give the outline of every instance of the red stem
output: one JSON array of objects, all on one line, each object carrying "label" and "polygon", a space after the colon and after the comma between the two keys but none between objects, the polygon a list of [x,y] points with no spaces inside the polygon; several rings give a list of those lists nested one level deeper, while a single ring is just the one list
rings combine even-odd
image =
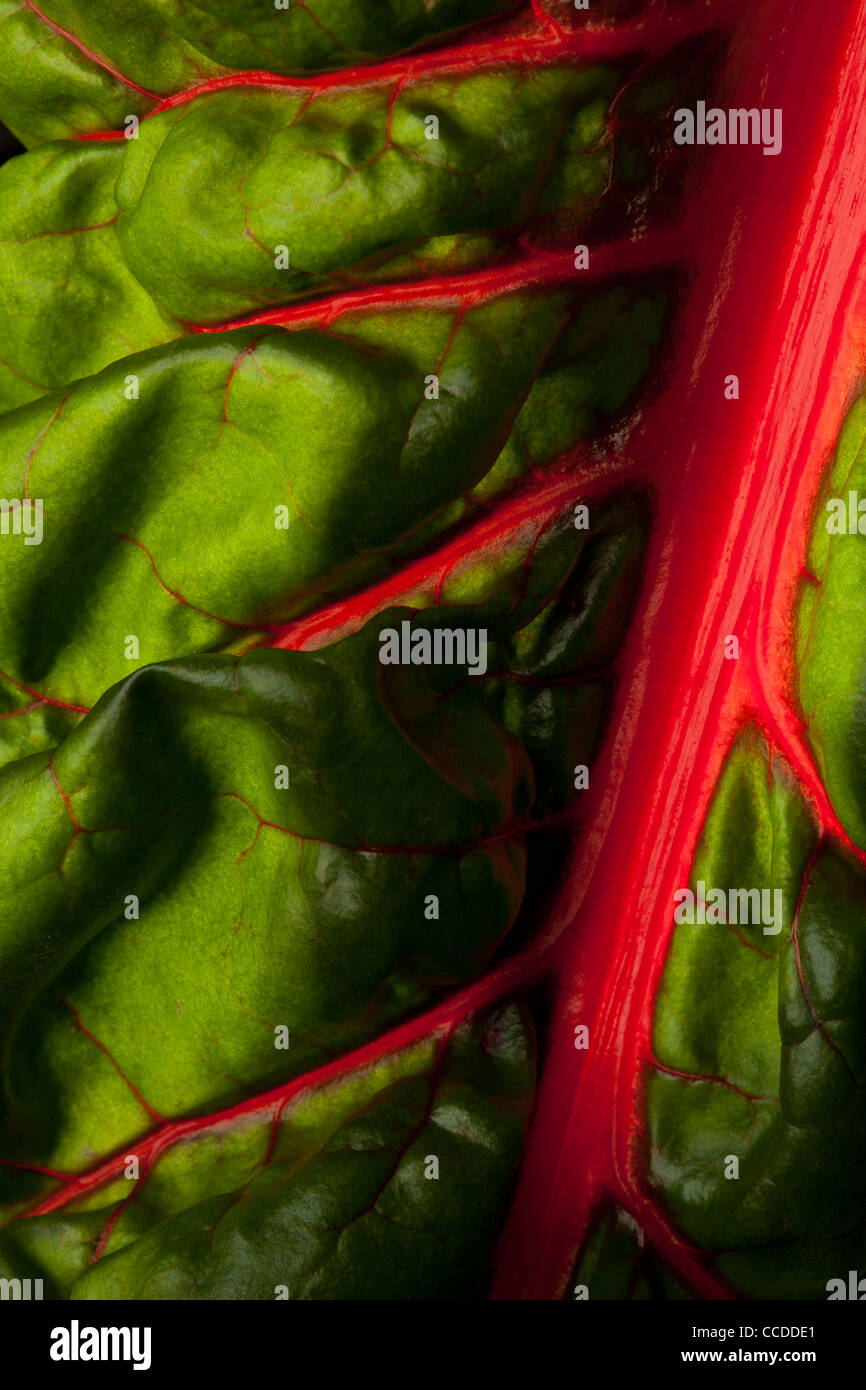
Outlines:
[{"label": "red stem", "polygon": [[[760,89],[767,106],[784,108],[786,156],[770,164],[749,146],[718,153],[701,199],[708,213],[703,263],[682,331],[683,350],[668,393],[667,478],[648,564],[653,582],[624,655],[634,674],[621,693],[617,734],[596,777],[599,796],[592,845],[583,847],[575,865],[581,916],[564,939],[566,952],[548,1057],[520,1184],[501,1247],[494,1298],[556,1298],[562,1293],[576,1249],[603,1194],[621,1203],[644,1225],[664,1259],[685,1274],[682,1242],[661,1221],[645,1185],[646,1144],[642,1115],[642,1075],[651,1051],[652,1011],[671,933],[673,892],[687,881],[697,840],[731,737],[769,687],[790,691],[790,604],[804,558],[788,531],[800,537],[845,404],[841,352],[854,291],[862,292],[866,239],[866,166],[850,157],[866,138],[866,115],[859,97],[866,83],[866,28],[861,0],[828,9],[814,0],[775,0],[760,42],[741,53],[740,102]],[[575,1019],[590,1025],[591,1050],[579,1055],[572,1044]],[[737,634],[746,659],[739,664],[722,657],[726,634]],[[730,371],[740,376],[744,398],[726,402],[721,385]],[[776,274],[767,275],[767,247],[776,248]],[[800,98],[808,85],[809,111]],[[624,846],[637,847],[624,862]]]},{"label": "red stem", "polygon": [[[825,834],[844,838],[805,746],[793,691],[790,612],[803,576],[804,555],[789,536],[802,537],[846,399],[851,303],[866,293],[866,168],[850,152],[866,148],[866,0],[770,0],[754,9],[733,3],[672,7],[629,25],[567,30],[534,0],[535,32],[510,19],[436,53],[305,79],[250,72],[203,83],[156,106],[160,111],[225,87],[263,85],[322,91],[474,70],[480,65],[660,53],[681,39],[740,17],[736,100],[784,109],[785,152],[772,160],[751,146],[696,152],[708,175],[699,194],[706,222],[594,251],[592,278],[668,263],[688,247],[697,268],[666,393],[627,444],[627,461],[533,483],[472,529],[383,583],[274,631],[273,645],[309,648],[350,629],[379,607],[424,588],[437,593],[454,566],[553,516],[567,502],[629,476],[653,483],[658,502],[644,598],[623,654],[613,729],[584,804],[589,826],[543,935],[527,950],[441,1005],[315,1071],[214,1115],[161,1123],[134,1147],[146,1171],[172,1143],[254,1113],[277,1119],[290,1099],[425,1037],[439,1035],[468,1015],[552,971],[557,991],[547,1059],[518,1189],[498,1251],[493,1298],[559,1298],[582,1238],[603,1201],[615,1201],[630,1211],[667,1264],[702,1298],[728,1298],[731,1293],[663,1215],[646,1185],[642,1086],[652,1055],[652,1009],[671,934],[673,891],[687,881],[697,840],[731,737],[752,717],[793,761]],[[422,302],[471,302],[522,286],[572,282],[573,268],[564,251],[537,251],[487,271],[402,285],[360,289],[220,325],[329,326],[343,314]],[[88,1173],[65,1180],[27,1214],[50,1212],[118,1177],[125,1158],[117,1154]],[[727,633],[740,637],[742,661],[725,662],[721,648]],[[721,385],[731,371],[740,376],[742,400],[725,401]],[[590,1025],[590,1051],[573,1048],[576,1022]]]}]

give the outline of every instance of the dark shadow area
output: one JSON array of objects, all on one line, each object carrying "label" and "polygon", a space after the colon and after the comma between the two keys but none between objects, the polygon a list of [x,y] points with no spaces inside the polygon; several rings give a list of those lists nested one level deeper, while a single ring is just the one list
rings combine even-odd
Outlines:
[{"label": "dark shadow area", "polygon": [[10,131],[0,122],[0,164],[2,164],[15,155],[23,152],[24,147]]}]

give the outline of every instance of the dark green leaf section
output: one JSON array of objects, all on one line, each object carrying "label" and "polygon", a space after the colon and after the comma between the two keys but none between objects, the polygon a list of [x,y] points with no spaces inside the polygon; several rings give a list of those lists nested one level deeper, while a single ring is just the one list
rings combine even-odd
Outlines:
[{"label": "dark green leaf section", "polygon": [[212,324],[314,292],[362,282],[386,260],[440,237],[520,228],[547,206],[549,187],[557,208],[596,207],[606,188],[611,150],[601,142],[618,75],[608,68],[514,67],[463,77],[456,85],[453,76],[325,93],[312,99],[305,89],[237,88],[213,93],[149,118],[126,148],[116,189],[120,245],[130,270],[164,310],[186,322]]},{"label": "dark green leaf section", "polygon": [[[452,1299],[478,1294],[525,1131],[533,1090],[533,1049],[530,1023],[516,1006],[510,1005],[469,1020],[448,1038],[425,1041],[323,1089],[307,1092],[272,1117],[256,1114],[204,1129],[168,1149],[132,1190],[124,1178],[73,1211],[19,1221],[0,1233],[0,1273],[48,1279],[46,1296],[79,1299]],[[88,1263],[115,1204],[131,1196],[98,1263]]]},{"label": "dark green leaf section", "polygon": [[312,0],[302,5],[294,4],[274,16],[256,0],[209,0],[193,5],[177,0],[155,0],[169,27],[183,36],[210,59],[230,69],[261,69],[281,73],[334,69],[384,58],[512,9],[514,0],[387,0],[374,6],[359,5],[352,0]]},{"label": "dark green leaf section", "polygon": [[[565,810],[573,801],[575,768],[592,764],[614,687],[613,665],[629,625],[642,578],[648,516],[644,500],[633,498],[591,511],[591,531],[575,532],[571,515],[540,533],[528,564],[522,563],[520,539],[500,561],[501,571],[483,597],[474,597],[480,613],[495,611],[494,596],[498,591],[504,634],[491,652],[484,698],[499,722],[520,740],[533,762],[536,806],[549,814]],[[464,604],[486,582],[489,572],[482,561],[444,586],[442,596],[446,603],[458,595]],[[523,568],[524,584],[517,607],[507,608],[518,567]],[[545,599],[552,591],[558,595],[553,603]]]},{"label": "dark green leaf section", "polygon": [[565,1290],[564,1301],[633,1301],[688,1300],[689,1294],[649,1247],[642,1229],[627,1212],[619,1208],[607,1207],[598,1215]]},{"label": "dark green leaf section", "polygon": [[[515,921],[524,896],[527,826],[576,800],[572,765],[592,759],[612,678],[605,668],[635,597],[646,525],[641,505],[625,500],[596,516],[591,534],[575,531],[570,516],[485,565],[453,577],[452,607],[385,610],[352,636],[316,652],[254,651],[242,659],[207,657],[143,669],[110,691],[55,751],[10,764],[0,775],[5,893],[0,928],[6,1111],[0,1143],[3,1158],[77,1172],[152,1128],[153,1113],[170,1118],[233,1104],[343,1051],[478,974]],[[429,633],[486,629],[485,675],[472,675],[467,664],[382,665],[381,633],[404,622]],[[6,1166],[0,1176],[11,1200],[43,1181]],[[291,1047],[274,1047],[279,1027],[289,1028]]]},{"label": "dark green leaf section", "polygon": [[[647,1087],[651,1179],[675,1221],[690,1239],[705,1251],[719,1274],[749,1297],[825,1299],[829,1282],[866,1261],[866,1180],[864,1174],[866,1047],[862,1003],[866,980],[866,873],[860,864],[820,835],[788,765],[754,732],[746,730],[736,741],[720,780],[694,860],[691,889],[703,883],[708,918],[718,889],[726,894],[721,922],[677,924],[656,1008],[653,1067]],[[778,890],[781,900],[758,917],[730,899],[731,890]]]},{"label": "dark green leaf section", "polygon": [[347,0],[311,0],[278,8],[272,0],[213,0],[195,4],[180,0],[42,0],[36,8],[16,0],[0,0],[0,117],[27,144],[121,127],[128,114],[143,115],[160,98],[184,91],[207,78],[235,70],[256,69],[285,74],[340,68],[384,58],[508,10],[508,0],[379,0],[375,6]]},{"label": "dark green leaf section", "polygon": [[574,468],[574,449],[582,444],[587,450],[608,447],[614,421],[626,424],[622,417],[637,389],[659,366],[659,352],[667,325],[671,287],[665,278],[649,277],[638,282],[605,288],[577,298],[569,322],[545,363],[516,418],[510,436],[492,468],[473,490],[433,522],[433,535],[443,526],[472,515],[517,482],[540,474],[558,461],[563,470]]},{"label": "dark green leaf section", "polygon": [[841,433],[833,464],[819,499],[808,551],[808,566],[812,579],[803,582],[797,624],[797,663],[800,699],[807,723],[808,738],[828,794],[847,833],[862,848],[866,848],[866,628],[863,621],[863,595],[866,584],[866,440],[866,400],[860,399],[853,405]]},{"label": "dark green leaf section", "polygon": [[[0,419],[0,491],[5,498],[42,499],[43,533],[38,546],[13,533],[0,537],[0,669],[9,681],[8,708],[27,704],[19,687],[88,709],[108,686],[140,665],[224,648],[263,626],[289,619],[327,598],[387,576],[404,557],[420,550],[516,481],[545,465],[614,415],[647,370],[664,321],[664,292],[639,286],[600,291],[586,298],[536,292],[506,295],[463,312],[457,306],[353,315],[336,335],[315,330],[251,329],[183,340],[130,358]],[[425,380],[438,374],[439,398],[428,398]]]}]

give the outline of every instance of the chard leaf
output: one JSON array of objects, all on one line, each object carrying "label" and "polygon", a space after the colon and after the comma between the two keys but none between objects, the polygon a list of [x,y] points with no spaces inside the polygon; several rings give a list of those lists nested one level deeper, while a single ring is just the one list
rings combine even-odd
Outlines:
[{"label": "chard leaf", "polygon": [[[682,921],[676,928],[654,1017],[654,1060],[647,1087],[650,1180],[679,1227],[703,1252],[724,1280],[750,1298],[825,1299],[828,1280],[856,1264],[866,1220],[866,1189],[859,1160],[866,1134],[866,1046],[861,1003],[866,981],[866,938],[863,931],[866,879],[864,868],[838,846],[824,842],[789,766],[753,731],[745,731],[734,747],[717,788],[693,866],[691,888],[710,905],[714,889],[724,893],[721,922]],[[750,888],[780,895],[758,913],[730,895]]]},{"label": "chard leaf", "polygon": [[844,828],[859,847],[866,848],[866,721],[863,714],[866,691],[866,638],[863,621],[863,594],[866,583],[866,543],[860,530],[859,498],[866,498],[866,458],[863,451],[866,434],[866,402],[861,398],[852,406],[839,437],[838,445],[819,500],[808,550],[809,580],[802,585],[796,632],[800,700],[805,714],[810,744],[827,791]]},{"label": "chard leaf", "polygon": [[121,1209],[97,1264],[91,1255],[130,1183],[121,1178],[115,1188],[67,1213],[26,1218],[0,1234],[0,1269],[17,1277],[47,1277],[51,1295],[83,1299],[435,1299],[477,1295],[528,1121],[534,1083],[531,1024],[516,1006],[509,1005],[341,1080],[282,1103],[201,1128],[164,1147],[138,1183],[134,1202]]},{"label": "chard leaf", "polygon": [[4,338],[0,376],[0,408],[9,409],[94,372],[128,354],[177,338],[179,326],[159,309],[130,273],[119,251],[116,234],[117,210],[113,189],[123,151],[119,145],[94,143],[78,145],[52,143],[10,161],[0,169],[0,289],[4,310]]},{"label": "chard leaf", "polygon": [[[340,1054],[478,975],[515,922],[524,900],[530,830],[550,876],[560,850],[534,827],[575,799],[571,759],[591,763],[610,696],[611,637],[625,624],[639,578],[646,523],[638,503],[626,500],[612,510],[588,542],[566,516],[487,572],[454,575],[460,606],[385,609],[356,633],[313,652],[257,650],[241,658],[210,656],[143,668],[109,691],[53,752],[22,759],[0,771],[0,816],[15,832],[4,847],[6,892],[0,934],[6,1086],[0,1176],[10,1201],[20,1201],[45,1181],[18,1161],[56,1172],[79,1172],[145,1133],[154,1117],[188,1116],[231,1105]],[[486,632],[485,671],[473,671],[465,659],[423,666],[382,664],[383,633],[405,623],[413,634]],[[281,1027],[292,1037],[289,1049],[274,1045]]]},{"label": "chard leaf", "polygon": [[646,1243],[645,1234],[630,1215],[622,1209],[606,1207],[598,1216],[566,1288],[565,1298],[574,1301],[634,1301],[689,1300],[689,1294]]},{"label": "chard leaf", "polygon": [[[609,154],[600,143],[607,101],[617,87],[617,74],[604,68],[512,68],[461,79],[426,80],[391,90],[380,87],[324,94],[313,101],[305,90],[223,90],[157,114],[142,125],[137,142],[128,142],[116,187],[119,243],[130,270],[164,310],[186,322],[212,324],[307,293],[365,281],[367,263],[436,237],[523,226],[537,209],[564,142],[568,158],[568,204],[584,199],[592,208],[606,189]],[[576,125],[581,133],[582,155],[567,134]],[[438,138],[429,138],[429,116],[438,120]]]},{"label": "chard leaf", "polygon": [[388,0],[373,7],[354,4],[349,0],[314,0],[281,8],[254,0],[109,0],[40,0],[39,6],[0,0],[0,117],[28,144],[121,126],[128,115],[144,115],[160,98],[181,92],[206,79],[236,70],[259,69],[288,74],[339,68],[390,56],[508,9],[508,0]]},{"label": "chard leaf", "polygon": [[[41,500],[42,543],[6,545],[0,611],[0,669],[14,685],[86,709],[111,684],[139,665],[220,649],[294,617],[324,599],[388,575],[400,557],[417,552],[521,476],[548,463],[565,441],[572,445],[626,396],[648,362],[649,348],[635,341],[636,325],[651,343],[661,317],[659,298],[611,291],[573,310],[565,294],[509,294],[468,309],[415,309],[346,321],[342,334],[263,327],[187,339],[125,359],[97,375],[0,417],[0,484],[4,496]],[[424,383],[430,367],[438,367],[439,398],[428,398]],[[44,606],[60,572],[65,576],[63,596]],[[43,605],[46,617],[36,630],[23,616]],[[551,384],[557,393],[558,411],[545,408]],[[208,545],[188,543],[196,535],[208,536]]]}]

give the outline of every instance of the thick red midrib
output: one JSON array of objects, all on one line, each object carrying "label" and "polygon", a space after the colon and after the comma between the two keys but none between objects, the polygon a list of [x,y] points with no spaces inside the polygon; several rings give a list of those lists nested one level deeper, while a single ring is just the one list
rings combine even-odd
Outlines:
[{"label": "thick red midrib", "polygon": [[[405,1045],[499,998],[510,988],[518,988],[537,973],[555,936],[573,921],[573,904],[563,902],[552,916],[545,935],[527,952],[439,1007],[320,1070],[296,1079],[272,1093],[211,1117],[169,1123],[137,1146],[152,1162],[168,1145],[202,1129],[227,1122],[243,1113],[253,1113],[274,1105],[283,1106],[292,1096]],[[718,4],[712,12],[697,4],[671,13],[653,16],[635,26],[622,26],[617,30],[596,30],[591,36],[581,35],[579,43],[557,41],[555,55],[550,40],[521,40],[523,50],[509,49],[511,58],[520,61],[547,61],[577,53],[590,58],[619,56],[636,48],[659,52],[690,34],[704,31],[739,10],[737,4]],[[462,44],[408,64],[421,75],[446,68],[456,73],[475,70],[480,62],[503,62],[503,55],[489,42],[483,45]],[[53,1210],[115,1177],[123,1168],[123,1156],[116,1156],[89,1173],[73,1179],[28,1214]],[[306,85],[322,89],[395,80],[397,72],[406,73],[407,60],[396,60],[390,73],[386,64],[308,81]],[[159,110],[221,87],[252,85],[290,86],[303,84],[269,74],[252,73],[203,84],[163,103]],[[336,313],[360,308],[360,295],[380,296],[382,304],[393,306],[402,294],[442,294],[447,287],[429,280],[424,287],[389,287],[339,296],[344,302]],[[521,275],[518,267],[511,266],[502,280],[501,288],[514,288]],[[574,492],[578,478],[555,484],[556,495]],[[624,272],[627,248],[623,244],[618,264],[611,256],[608,269]],[[631,249],[636,265],[646,255],[647,246],[639,243]],[[304,313],[320,313],[323,301],[297,311],[297,322]],[[485,273],[485,285],[493,285],[500,269]],[[280,311],[284,322],[292,319],[295,309]],[[274,321],[264,315],[243,322]],[[88,138],[118,138],[117,132]],[[539,283],[545,278],[536,276],[525,283]],[[364,308],[375,302],[368,298]]]},{"label": "thick red midrib", "polygon": [[[679,415],[672,403],[667,482],[649,565],[660,567],[624,655],[635,673],[620,702],[621,763],[614,804],[600,804],[596,861],[584,868],[581,931],[570,934],[572,957],[563,973],[551,1044],[520,1184],[501,1246],[494,1297],[551,1298],[560,1297],[582,1234],[605,1193],[622,1202],[643,1225],[673,1269],[694,1283],[694,1259],[645,1192],[641,1073],[649,1052],[653,1005],[672,927],[673,890],[687,882],[695,845],[729,742],[738,723],[755,709],[774,727],[747,663],[750,643],[769,667],[764,680],[790,697],[790,601],[803,556],[806,517],[839,422],[844,394],[839,360],[853,287],[866,251],[866,169],[852,169],[851,150],[866,148],[866,118],[856,99],[866,85],[866,14],[861,0],[829,10],[817,0],[778,0],[732,105],[749,104],[748,92],[762,90],[761,104],[784,107],[787,160],[777,171],[749,168],[750,150],[726,151],[703,195],[711,218],[727,207],[731,217],[709,241],[671,394],[685,403]],[[703,323],[719,318],[697,384],[689,383],[689,363]],[[573,1047],[573,1022],[589,1022],[593,1046],[580,1067]],[[738,404],[722,402],[721,379],[736,370],[746,390]],[[722,659],[722,639],[738,633],[747,662],[741,667]],[[725,237],[738,221],[743,237],[732,258],[726,258]],[[778,532],[788,526],[787,506],[800,528],[785,549]],[[781,246],[774,276],[767,273],[769,250]],[[599,782],[617,764],[615,743]],[[623,846],[641,847],[624,866]],[[701,518],[713,518],[716,534],[701,528]],[[764,55],[770,81],[760,88]]]}]

